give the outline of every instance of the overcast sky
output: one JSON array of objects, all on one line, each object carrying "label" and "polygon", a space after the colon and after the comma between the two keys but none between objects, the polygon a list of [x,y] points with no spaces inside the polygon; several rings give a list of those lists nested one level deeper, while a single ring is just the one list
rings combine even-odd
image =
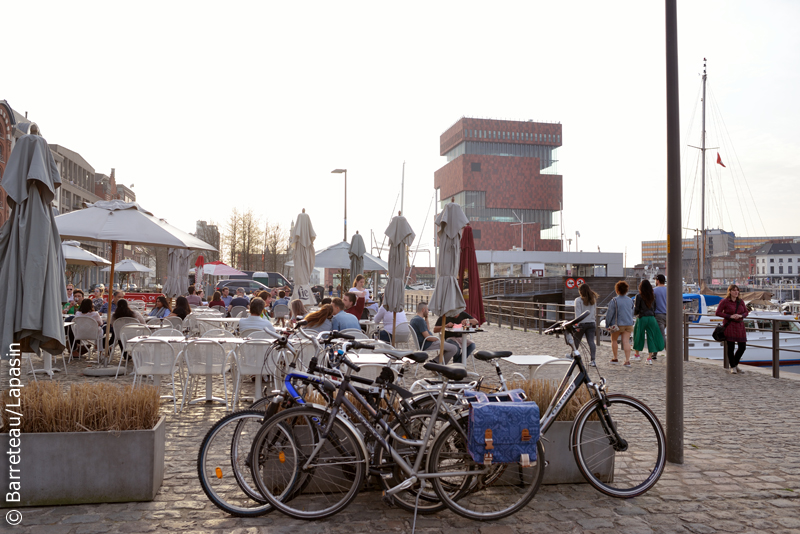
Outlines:
[{"label": "overcast sky", "polygon": [[[562,122],[564,132],[558,167],[564,182],[564,230],[569,238],[580,232],[579,249],[626,252],[629,267],[640,260],[640,241],[665,238],[666,206],[665,45],[663,2],[226,2],[16,2],[3,5],[3,18],[13,22],[14,33],[8,33],[0,96],[40,125],[47,140],[79,152],[100,173],[116,168],[117,182],[133,186],[140,205],[191,233],[198,218],[224,225],[232,208],[252,209],[263,219],[288,225],[305,207],[317,231],[317,249],[342,240],[344,179],[330,170],[348,168],[348,238],[358,229],[368,242],[372,230],[381,241],[400,190],[402,165],[405,160],[405,213],[419,236],[433,197],[433,173],[446,162],[439,154],[439,135],[462,116]],[[700,145],[699,95],[703,57],[708,58],[709,90],[709,146],[718,147],[726,169],[715,165],[716,150],[710,152],[709,227],[721,226],[740,235],[799,235],[800,164],[797,156],[800,143],[800,1],[716,2],[697,0],[678,3],[682,145]],[[697,150],[682,151],[685,190],[684,227],[699,228]],[[421,240],[423,248],[432,246],[432,207]],[[427,253],[416,264],[428,265]]]}]

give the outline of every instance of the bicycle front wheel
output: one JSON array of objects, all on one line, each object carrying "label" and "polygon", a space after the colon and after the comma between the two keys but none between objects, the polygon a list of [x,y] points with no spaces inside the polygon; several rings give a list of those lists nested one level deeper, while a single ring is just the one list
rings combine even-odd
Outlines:
[{"label": "bicycle front wheel", "polygon": [[[329,412],[309,407],[297,407],[280,412],[264,424],[253,442],[252,456],[259,460],[251,467],[260,493],[278,510],[296,519],[319,519],[335,514],[347,506],[356,496],[363,480],[365,469],[365,458],[360,443],[354,433],[339,419],[335,420],[328,436],[323,440],[322,433],[330,417]],[[323,446],[312,458],[311,454],[320,442]]]},{"label": "bicycle front wheel", "polygon": [[642,495],[655,485],[663,472],[666,460],[665,436],[658,418],[644,403],[632,397],[616,394],[607,396],[608,406],[607,412],[603,410],[600,400],[596,399],[587,404],[577,416],[571,441],[577,465],[588,482],[600,491],[613,497],[630,498]]},{"label": "bicycle front wheel", "polygon": [[198,474],[202,489],[211,501],[219,508],[232,515],[244,517],[254,517],[270,512],[273,508],[259,492],[251,474],[249,454],[253,440],[265,419],[265,412],[257,410],[246,410],[229,414],[218,421],[207,433],[200,446],[197,463]]},{"label": "bicycle front wheel", "polygon": [[541,442],[537,443],[537,461],[528,467],[523,467],[519,462],[504,464],[496,464],[489,467],[474,462],[467,449],[467,445],[462,429],[450,425],[438,435],[430,454],[428,473],[445,475],[431,479],[434,490],[445,505],[456,513],[464,517],[481,521],[498,519],[513,514],[528,504],[540,487],[544,472],[544,451]]}]

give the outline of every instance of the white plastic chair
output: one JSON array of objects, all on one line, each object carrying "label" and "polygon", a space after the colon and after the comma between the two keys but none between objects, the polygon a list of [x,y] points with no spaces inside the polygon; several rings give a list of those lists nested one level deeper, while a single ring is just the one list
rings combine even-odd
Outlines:
[{"label": "white plastic chair", "polygon": [[70,362],[72,359],[72,353],[75,349],[76,342],[80,346],[89,346],[89,357],[91,358],[92,354],[91,352],[92,348],[97,349],[98,353],[98,363],[101,340],[100,328],[95,320],[90,317],[76,316],[73,320],[72,330],[73,334],[73,343],[70,349]]},{"label": "white plastic chair", "polygon": [[281,335],[268,330],[246,330],[244,333],[248,335],[243,335],[240,337],[247,337],[252,340],[255,339],[262,339],[271,340],[278,339]]},{"label": "white plastic chair", "polygon": [[225,307],[221,306],[214,306],[210,308],[214,310],[215,310],[221,314],[225,314],[227,311]]},{"label": "white plastic chair", "polygon": [[183,321],[184,320],[179,317],[175,316],[171,317],[167,317],[163,320],[172,324],[173,328],[180,329],[184,328],[183,327]]},{"label": "white plastic chair", "polygon": [[[234,407],[238,405],[238,401],[243,375],[255,375],[259,377],[270,376],[268,372],[268,354],[273,344],[267,340],[249,340],[237,346],[234,352],[234,357],[236,365],[236,374],[233,398],[233,403]],[[255,392],[254,401],[261,397],[257,381]]]},{"label": "white plastic chair", "polygon": [[214,329],[209,329],[205,331],[202,335],[202,337],[207,338],[227,338],[231,337],[231,333],[225,329],[219,328],[212,328]]},{"label": "white plastic chair", "polygon": [[125,324],[122,328],[117,329],[117,322],[123,319],[117,319],[114,324],[115,330],[115,337],[120,343],[122,348],[121,349],[120,359],[115,377],[115,379],[118,378],[119,372],[124,361],[125,363],[125,371],[127,374],[127,364],[126,353],[128,350],[128,340],[138,336],[149,337],[151,334],[150,328],[137,322],[134,324]]},{"label": "white plastic chair", "polygon": [[182,352],[187,370],[187,379],[184,384],[182,404],[181,411],[185,405],[187,390],[190,386],[190,382],[194,382],[194,377],[207,376],[207,380],[211,380],[213,375],[221,375],[223,379],[226,409],[228,409],[227,382],[226,372],[230,369],[228,363],[229,355],[219,342],[211,340],[195,340],[188,343]]},{"label": "white plastic chair", "polygon": [[340,331],[341,333],[346,334],[353,336],[357,340],[366,340],[370,339],[362,330],[353,328],[345,329]]},{"label": "white plastic chair", "polygon": [[173,328],[161,328],[152,332],[151,337],[162,337],[185,336],[181,330]]},{"label": "white plastic chair", "polygon": [[161,325],[163,320],[156,317],[147,317],[146,320],[146,324],[151,325]]},{"label": "white plastic chair", "polygon": [[232,306],[230,313],[230,317],[238,317],[240,316],[242,312],[247,312],[247,308],[243,306],[234,306],[233,308]]},{"label": "white plastic chair", "polygon": [[181,328],[185,331],[187,331],[190,337],[197,336],[201,334],[201,329],[200,324],[197,320],[197,315],[191,313],[183,320]]},{"label": "white plastic chair", "polygon": [[[134,387],[138,378],[141,386],[143,377],[151,375],[156,383],[156,377],[169,376],[172,381],[172,397],[175,414],[177,411],[177,399],[175,389],[175,375],[179,368],[178,363],[178,357],[175,346],[161,339],[151,337],[140,341],[133,346],[131,353],[134,365]],[[167,395],[161,398],[169,398]]]},{"label": "white plastic chair", "polygon": [[273,313],[273,318],[278,319],[287,318],[291,316],[291,311],[288,305],[283,304],[279,304],[274,306],[272,311]]}]

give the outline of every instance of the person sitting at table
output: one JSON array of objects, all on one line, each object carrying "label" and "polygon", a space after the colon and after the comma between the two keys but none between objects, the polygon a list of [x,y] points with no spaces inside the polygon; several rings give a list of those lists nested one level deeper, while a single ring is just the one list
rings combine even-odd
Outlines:
[{"label": "person sitting at table", "polygon": [[229,308],[233,296],[230,295],[230,290],[228,286],[224,287],[223,286],[221,298],[224,303],[224,307]]},{"label": "person sitting at table", "polygon": [[224,301],[220,292],[219,291],[215,291],[212,296],[211,302],[210,300],[207,306],[212,307],[219,306],[224,308],[228,308]]},{"label": "person sitting at table", "polygon": [[[430,333],[427,320],[428,318],[428,303],[424,301],[417,304],[416,314],[410,322],[410,326],[417,337],[419,346],[422,351],[427,351],[440,350],[440,339]],[[457,347],[451,343],[445,343],[443,351],[444,363],[448,364],[458,351]],[[437,359],[438,355],[433,358],[431,359]]]},{"label": "person sitting at table", "polygon": [[303,302],[299,299],[294,299],[290,301],[291,319],[291,323],[296,323],[299,319],[303,319],[308,313],[304,306]]},{"label": "person sitting at table", "polygon": [[318,310],[309,313],[303,318],[307,323],[306,328],[310,328],[319,332],[332,331],[332,326],[333,306],[330,304],[323,304]]},{"label": "person sitting at table", "polygon": [[332,304],[333,308],[333,316],[331,322],[331,331],[349,329],[359,329],[360,331],[361,326],[357,317],[345,310],[346,305],[342,298],[333,298]]},{"label": "person sitting at table", "polygon": [[195,286],[191,284],[188,288],[188,296],[186,297],[188,302],[191,306],[199,306],[203,303],[201,297],[196,294]]},{"label": "person sitting at table", "polygon": [[[387,343],[392,343],[392,339],[393,329],[401,326],[401,324],[408,323],[405,312],[403,311],[396,313],[389,312],[385,307],[381,307],[373,319],[374,323],[377,325],[383,322],[383,327],[379,332],[379,339]],[[407,327],[397,328],[401,332],[405,332]]]},{"label": "person sitting at table", "polygon": [[155,306],[147,316],[152,317],[162,319],[168,316],[171,312],[168,301],[165,296],[161,295],[156,298]]},{"label": "person sitting at table", "polygon": [[229,314],[233,307],[240,306],[247,308],[251,302],[245,297],[244,289],[240,287],[236,291],[236,296],[232,299],[230,305],[228,306],[228,310]]},{"label": "person sitting at table", "polygon": [[354,293],[358,296],[363,296],[365,300],[365,308],[373,310],[376,314],[378,312],[379,304],[371,299],[371,291],[367,288],[365,288],[366,279],[363,274],[356,275],[354,286],[350,291]]},{"label": "person sitting at table", "polygon": [[321,306],[327,305],[331,305],[332,303],[332,298],[330,297],[324,297],[319,304]]},{"label": "person sitting at table", "polygon": [[126,299],[120,299],[117,303],[115,312],[111,315],[110,325],[113,327],[115,320],[123,317],[134,318],[141,324],[146,324],[144,317],[137,311],[130,308]]},{"label": "person sitting at table", "polygon": [[103,297],[104,293],[104,288],[103,284],[99,284],[99,285],[95,287],[92,300],[95,310],[99,310],[104,304],[105,300]]},{"label": "person sitting at table", "polygon": [[289,298],[286,297],[286,293],[284,290],[280,290],[278,294],[278,299],[276,299],[273,305],[273,309],[275,305],[289,305]]},{"label": "person sitting at table", "polygon": [[[456,324],[460,324],[464,327],[473,327],[478,325],[478,321],[470,315],[464,311],[454,318],[447,317],[448,322],[445,325],[447,329],[453,328]],[[454,363],[462,363],[462,343],[461,336],[455,333],[445,331],[445,342],[453,344],[459,349],[453,359]],[[441,332],[442,324],[442,317],[440,316],[437,320],[434,326],[434,333],[437,334]],[[475,348],[474,342],[469,341],[467,347],[467,358],[471,355]]]},{"label": "person sitting at table", "polygon": [[351,314],[358,320],[360,320],[362,316],[365,304],[365,298],[354,292],[347,292],[341,300],[344,302],[346,312]]},{"label": "person sitting at table", "polygon": [[260,317],[265,307],[265,301],[257,296],[250,301],[249,316],[240,319],[239,324],[239,331],[241,332],[253,329],[275,332],[275,329],[272,323],[267,319]]},{"label": "person sitting at table", "polygon": [[172,311],[167,317],[178,317],[183,320],[188,315],[192,312],[189,304],[186,297],[180,296],[176,298],[176,303],[175,307]]},{"label": "person sitting at table", "polygon": [[84,294],[81,289],[76,289],[73,293],[73,300],[65,306],[65,312],[68,318],[75,315],[78,310],[80,305],[83,300]]},{"label": "person sitting at table", "polygon": [[204,290],[202,289],[198,289],[200,290],[196,290],[196,295],[200,298],[202,307],[203,306],[207,306],[208,304],[204,294]]},{"label": "person sitting at table", "polygon": [[[103,320],[99,313],[94,308],[92,299],[83,299],[78,311],[75,313],[75,317],[88,317],[96,321],[98,325],[98,338],[102,337],[103,333]],[[73,352],[73,357],[77,357],[80,355],[80,351]],[[71,328],[70,333],[71,335]]]},{"label": "person sitting at table", "polygon": [[68,299],[68,303],[72,304],[74,301],[74,285],[70,283],[68,283],[66,287],[67,295]]},{"label": "person sitting at table", "polygon": [[[117,303],[119,300],[125,297],[125,292],[121,290],[116,290],[112,292],[111,305],[111,311],[112,315],[115,312]],[[109,303],[105,302],[100,309],[99,312],[102,315],[107,315],[108,311]]]},{"label": "person sitting at table", "polygon": [[271,308],[272,306],[272,294],[266,290],[262,290],[257,296],[262,299],[265,303],[265,307],[261,314],[261,318],[270,319],[272,316]]}]

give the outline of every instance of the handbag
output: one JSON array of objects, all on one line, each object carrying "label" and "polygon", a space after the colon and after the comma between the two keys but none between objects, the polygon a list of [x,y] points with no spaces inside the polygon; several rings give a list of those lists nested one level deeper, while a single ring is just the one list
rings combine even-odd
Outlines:
[{"label": "handbag", "polygon": [[726,341],[725,333],[726,325],[722,324],[717,325],[712,333],[712,338],[716,341],[721,342]]},{"label": "handbag", "polygon": [[474,461],[484,465],[492,465],[492,463],[513,463],[518,462],[524,467],[534,465],[537,459],[536,450],[540,435],[539,408],[535,402],[480,402],[470,404],[468,433],[469,439],[467,448]]}]

